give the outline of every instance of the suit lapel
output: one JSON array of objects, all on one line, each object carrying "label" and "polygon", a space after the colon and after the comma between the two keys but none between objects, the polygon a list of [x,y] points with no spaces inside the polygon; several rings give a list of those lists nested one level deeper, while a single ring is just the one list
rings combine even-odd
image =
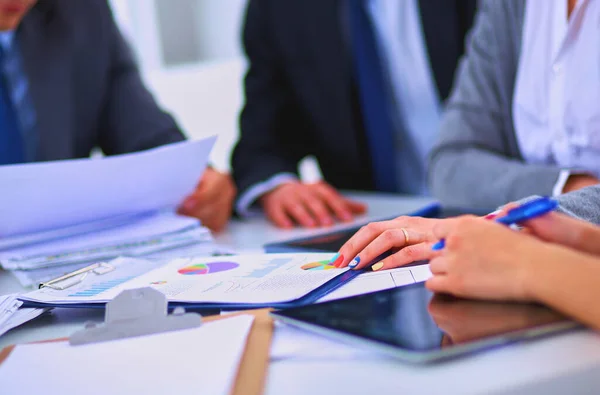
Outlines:
[{"label": "suit lapel", "polygon": [[18,37],[24,68],[29,84],[29,93],[37,116],[36,129],[38,135],[37,160],[63,159],[72,157],[74,153],[72,122],[73,102],[72,103],[71,68],[73,54],[68,51],[70,38],[66,33],[66,27],[57,23],[52,23],[46,10],[42,11],[34,8],[26,17],[19,28]]},{"label": "suit lapel", "polygon": [[419,6],[423,32],[432,71],[440,97],[443,101],[448,96],[451,86],[457,59],[459,55],[458,49],[462,44],[462,40],[457,13],[457,1],[464,1],[462,0],[419,0]]}]

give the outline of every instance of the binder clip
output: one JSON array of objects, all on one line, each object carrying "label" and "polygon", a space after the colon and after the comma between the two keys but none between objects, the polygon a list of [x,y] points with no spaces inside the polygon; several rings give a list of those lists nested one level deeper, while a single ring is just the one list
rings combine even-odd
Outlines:
[{"label": "binder clip", "polygon": [[90,322],[86,323],[84,329],[73,334],[69,340],[70,345],[83,345],[154,334],[194,328],[201,326],[201,315],[194,313],[185,313],[184,307],[177,307],[172,314],[168,316],[168,302],[166,296],[160,292],[150,287],[126,290],[120,293],[106,305],[105,323],[100,325]]}]

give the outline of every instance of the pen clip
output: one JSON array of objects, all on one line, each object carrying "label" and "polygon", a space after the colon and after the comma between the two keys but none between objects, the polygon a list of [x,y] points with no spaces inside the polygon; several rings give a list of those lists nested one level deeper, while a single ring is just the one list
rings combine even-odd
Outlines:
[{"label": "pen clip", "polygon": [[102,263],[98,263],[82,268],[49,281],[44,283],[40,283],[39,289],[46,287],[57,290],[65,290],[84,281],[90,273],[101,275],[114,271],[115,267],[107,263]]}]

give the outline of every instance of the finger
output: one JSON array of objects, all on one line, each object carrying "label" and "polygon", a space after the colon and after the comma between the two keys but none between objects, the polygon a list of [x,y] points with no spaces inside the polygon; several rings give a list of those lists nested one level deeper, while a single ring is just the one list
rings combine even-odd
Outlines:
[{"label": "finger", "polygon": [[451,293],[451,284],[448,276],[444,275],[436,275],[425,281],[426,288],[433,292],[438,293]]},{"label": "finger", "polygon": [[364,226],[358,231],[343,245],[339,251],[340,254],[344,256],[344,260],[337,267],[345,267],[359,255],[357,254],[361,251],[387,229],[393,229],[397,227],[396,223],[392,221],[383,221],[381,222],[373,222]]},{"label": "finger", "polygon": [[363,214],[367,212],[367,205],[353,200],[348,199],[344,199],[346,204],[352,212],[352,213],[356,215]]},{"label": "finger", "polygon": [[344,198],[334,189],[326,184],[322,184],[315,189],[316,191],[326,203],[334,213],[337,218],[342,221],[349,221],[353,218],[352,214],[352,210],[347,205]]},{"label": "finger", "polygon": [[519,204],[515,202],[510,202],[512,203],[508,203],[501,207],[497,210],[485,216],[484,219],[490,220],[494,220],[498,218],[505,217],[508,212],[509,211],[515,208],[519,207]]},{"label": "finger", "polygon": [[396,268],[415,262],[427,260],[433,257],[434,253],[431,248],[433,243],[425,242],[416,244],[411,245],[402,249],[396,253],[391,255],[380,262],[377,263],[372,266],[372,270],[378,271]]},{"label": "finger", "polygon": [[284,203],[284,209],[287,214],[301,226],[311,228],[316,226],[316,221],[304,205],[304,204],[299,198],[291,202]]},{"label": "finger", "polygon": [[264,205],[264,210],[267,217],[275,226],[285,229],[289,229],[293,227],[293,222],[286,212],[282,204],[278,202],[270,202]]},{"label": "finger", "polygon": [[302,195],[301,199],[303,203],[308,210],[317,221],[320,226],[330,226],[334,223],[333,218],[327,206],[323,203],[322,198],[318,193],[310,192]]},{"label": "finger", "polygon": [[222,232],[226,227],[228,223],[231,216],[231,212],[226,212],[228,211],[223,210],[215,217],[211,224],[213,226],[209,228],[215,232]]},{"label": "finger", "polygon": [[443,219],[437,222],[433,228],[433,232],[434,236],[438,239],[443,239],[448,237],[449,235],[457,230],[457,228],[462,228],[470,225],[474,223],[483,223],[480,218],[476,217],[472,215],[465,215],[459,217]]},{"label": "finger", "polygon": [[536,236],[541,239],[549,242],[556,243],[575,249],[594,254],[600,254],[600,245],[597,241],[600,236],[600,229],[594,225],[556,212],[552,212],[542,216],[528,221],[522,224]]},{"label": "finger", "polygon": [[357,258],[350,263],[350,267],[359,270],[364,268],[379,256],[387,252],[393,248],[400,248],[406,246],[406,237],[404,231],[401,229],[395,228],[386,230],[378,236],[361,251],[357,254]]},{"label": "finger", "polygon": [[456,226],[457,218],[447,218],[449,219],[444,219],[436,223],[433,228],[433,232],[434,236],[438,239],[443,239],[447,237],[452,231]]},{"label": "finger", "polygon": [[196,197],[199,202],[210,202],[214,201],[219,200],[222,195],[229,192],[225,190],[226,186],[224,180],[220,180],[216,178],[211,177],[212,179],[201,183],[192,194],[192,195]]},{"label": "finger", "polygon": [[448,270],[448,267],[447,260],[444,256],[440,256],[433,259],[429,262],[429,268],[433,275],[437,275],[446,274]]}]

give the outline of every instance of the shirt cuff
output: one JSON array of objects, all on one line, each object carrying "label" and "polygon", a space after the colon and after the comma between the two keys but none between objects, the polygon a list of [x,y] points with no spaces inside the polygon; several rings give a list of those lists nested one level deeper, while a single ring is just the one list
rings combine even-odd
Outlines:
[{"label": "shirt cuff", "polygon": [[552,190],[552,195],[553,197],[557,197],[563,194],[563,191],[566,184],[568,180],[572,173],[570,170],[561,170],[558,177],[557,181],[554,186]]},{"label": "shirt cuff", "polygon": [[253,213],[251,208],[258,198],[268,192],[285,183],[292,181],[298,181],[298,177],[292,173],[280,173],[273,176],[267,180],[256,184],[247,189],[247,191],[241,195],[236,204],[236,210],[239,215],[243,217],[250,217]]}]

